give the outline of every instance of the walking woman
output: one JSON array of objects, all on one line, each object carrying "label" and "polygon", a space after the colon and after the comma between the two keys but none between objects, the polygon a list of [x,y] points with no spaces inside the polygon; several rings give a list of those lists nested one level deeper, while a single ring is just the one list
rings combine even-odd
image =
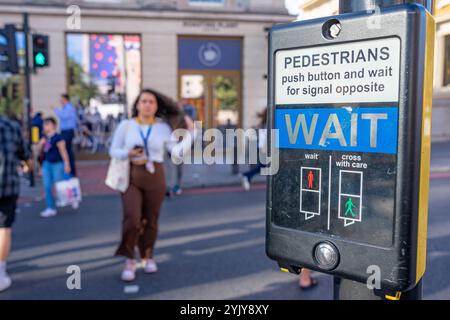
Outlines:
[{"label": "walking woman", "polygon": [[[145,89],[139,95],[134,105],[133,112],[133,119],[122,121],[115,131],[110,149],[110,157],[121,160],[130,159],[130,176],[129,187],[121,196],[123,207],[122,240],[115,255],[126,257],[126,264],[121,276],[123,281],[134,281],[136,270],[135,250],[137,246],[146,273],[152,273],[157,272],[157,266],[154,260],[154,247],[157,236],[159,212],[165,196],[166,190],[165,176],[163,164],[165,152],[170,151],[175,147],[179,150],[187,151],[191,146],[194,139],[194,124],[189,118],[185,116],[176,103],[167,97],[153,90]],[[181,142],[173,136],[173,129],[183,128],[191,130],[191,135],[185,136]]]}]

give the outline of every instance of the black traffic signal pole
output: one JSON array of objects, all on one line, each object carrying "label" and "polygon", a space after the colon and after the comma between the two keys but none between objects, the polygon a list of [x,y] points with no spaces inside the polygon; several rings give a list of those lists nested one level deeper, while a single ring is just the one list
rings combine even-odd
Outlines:
[{"label": "black traffic signal pole", "polygon": [[13,74],[18,74],[17,51],[16,47],[15,38],[16,28],[14,24],[6,24],[4,29],[0,29],[1,35],[7,39],[7,46],[2,45],[0,54],[3,56],[7,56],[7,61],[1,61],[1,69],[0,71],[4,71],[9,72]]},{"label": "black traffic signal pole", "polygon": [[[369,289],[366,284],[353,281],[337,277],[334,277],[334,283],[333,292],[334,300],[385,300],[386,298],[383,292],[379,292]],[[361,11],[365,11],[374,10],[374,7],[383,7],[408,3],[418,3],[424,6],[429,12],[433,13],[434,10],[433,1],[431,0],[352,0],[339,0],[339,14]],[[407,292],[402,293],[399,299],[402,300],[422,300],[422,282],[422,278],[418,283],[415,288]]]},{"label": "black traffic signal pole", "polygon": [[[29,49],[29,22],[28,13],[23,13],[23,30],[25,42],[25,65],[24,76],[25,80],[24,101],[24,124],[23,124],[27,131],[27,141],[29,149],[31,150],[31,136],[32,138],[31,132],[32,128],[31,127],[31,78],[30,70],[31,72],[29,57],[30,50]],[[34,174],[34,169],[29,172],[30,187],[34,187],[35,183]]]}]

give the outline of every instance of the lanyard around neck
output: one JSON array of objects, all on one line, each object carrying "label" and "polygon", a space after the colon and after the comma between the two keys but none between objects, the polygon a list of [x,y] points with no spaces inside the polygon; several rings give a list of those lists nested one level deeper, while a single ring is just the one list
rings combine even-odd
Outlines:
[{"label": "lanyard around neck", "polygon": [[144,134],[141,128],[139,126],[139,132],[144,144],[144,148],[146,156],[149,157],[148,142],[149,138],[151,133],[152,127],[150,124],[145,135]]}]

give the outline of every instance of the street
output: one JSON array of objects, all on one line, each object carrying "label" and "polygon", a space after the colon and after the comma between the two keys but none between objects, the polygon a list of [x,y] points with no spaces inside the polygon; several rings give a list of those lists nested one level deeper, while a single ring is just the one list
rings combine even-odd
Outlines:
[{"label": "street", "polygon": [[[255,299],[332,299],[332,277],[315,273],[320,285],[312,290],[303,292],[298,288],[295,276],[278,271],[276,263],[268,259],[265,254],[265,187],[258,184],[252,191],[245,193],[238,187],[191,190],[181,196],[165,201],[161,215],[160,232],[156,257],[160,270],[156,275],[145,275],[141,269],[136,282],[129,284],[123,283],[119,277],[123,261],[113,256],[120,234],[121,206],[118,195],[95,195],[87,196],[77,212],[66,208],[56,217],[48,220],[38,217],[42,206],[30,207],[22,204],[15,230],[13,250],[9,265],[9,271],[14,281],[12,289],[0,294],[0,299]],[[432,175],[430,194],[428,267],[424,282],[424,299],[450,299],[450,275],[447,271],[450,260],[448,245],[450,238],[450,223],[448,194],[450,194],[450,173],[437,173]],[[81,290],[68,290],[66,286],[66,267],[77,264],[81,269]]]}]

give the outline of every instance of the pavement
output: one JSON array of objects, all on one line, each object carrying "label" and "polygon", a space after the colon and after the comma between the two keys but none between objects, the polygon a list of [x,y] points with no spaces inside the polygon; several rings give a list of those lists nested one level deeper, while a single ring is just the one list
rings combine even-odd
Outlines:
[{"label": "pavement", "polygon": [[[231,165],[214,165],[212,166],[203,164],[199,165],[191,164],[189,165],[183,165],[183,173],[182,186],[183,190],[221,187],[241,185],[241,178],[239,174],[233,174]],[[108,167],[108,161],[83,161],[77,163],[77,174],[80,180],[83,196],[92,195],[102,195],[115,194],[115,192],[107,187],[104,183]],[[27,179],[22,179],[20,203],[32,203],[43,199],[44,194],[41,177],[37,174],[35,183],[35,187],[31,188]],[[258,176],[254,178],[253,182],[257,184],[265,183],[266,177]],[[244,164],[239,167],[239,172],[244,172],[251,167]],[[170,169],[166,167],[166,173]]]}]

